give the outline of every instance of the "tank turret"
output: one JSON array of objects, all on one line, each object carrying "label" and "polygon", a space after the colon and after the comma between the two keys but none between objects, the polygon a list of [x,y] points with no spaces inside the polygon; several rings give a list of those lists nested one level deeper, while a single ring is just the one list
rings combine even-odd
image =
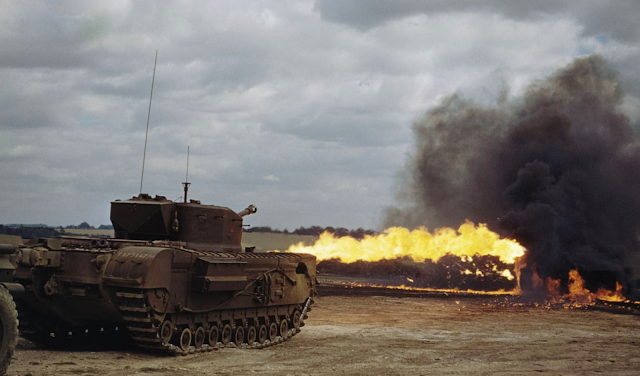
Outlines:
[{"label": "tank turret", "polygon": [[115,232],[115,237],[120,239],[143,240],[165,240],[185,243],[187,247],[199,250],[230,252],[241,252],[243,217],[255,213],[258,209],[252,205],[238,213],[226,207],[211,205],[203,205],[197,200],[192,200],[188,203],[180,203],[169,200],[162,196],[151,197],[147,194],[142,194],[125,201],[116,200],[111,203],[111,219]]}]

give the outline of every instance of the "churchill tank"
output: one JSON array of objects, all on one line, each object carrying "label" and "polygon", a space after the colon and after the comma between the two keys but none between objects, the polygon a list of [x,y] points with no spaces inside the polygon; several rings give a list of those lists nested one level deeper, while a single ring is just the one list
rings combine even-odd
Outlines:
[{"label": "churchill tank", "polygon": [[111,219],[115,234],[115,238],[94,238],[65,235],[59,239],[30,239],[15,245],[15,265],[14,282],[24,286],[25,291],[18,303],[21,333],[31,340],[57,344],[95,341],[115,334],[128,336],[138,346],[155,352],[181,354],[209,350],[224,346],[259,348],[276,344],[289,339],[300,331],[314,298],[316,280],[316,259],[313,255],[286,253],[256,253],[253,248],[242,248],[243,218],[258,211],[253,204],[239,212],[220,206],[202,204],[196,200],[186,201],[186,186],[184,201],[176,202],[161,196],[139,195],[127,200],[116,200],[111,203]]}]

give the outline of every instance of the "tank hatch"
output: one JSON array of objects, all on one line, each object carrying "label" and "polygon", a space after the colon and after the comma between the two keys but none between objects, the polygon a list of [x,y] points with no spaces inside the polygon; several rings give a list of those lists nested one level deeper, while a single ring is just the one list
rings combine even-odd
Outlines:
[{"label": "tank hatch", "polygon": [[176,203],[161,196],[157,196],[154,198],[147,194],[142,194],[125,201],[116,200],[111,203],[111,213],[110,218],[115,230],[115,237],[123,239],[148,240],[166,240],[172,238],[172,220],[176,210]]}]

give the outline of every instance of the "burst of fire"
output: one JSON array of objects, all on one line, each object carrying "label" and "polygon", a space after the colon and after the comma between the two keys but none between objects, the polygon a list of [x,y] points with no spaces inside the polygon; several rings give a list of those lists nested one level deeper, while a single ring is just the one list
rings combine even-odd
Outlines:
[{"label": "burst of fire", "polygon": [[[375,287],[424,291],[493,294],[520,294],[520,270],[526,266],[523,259],[526,249],[514,240],[502,239],[483,224],[477,226],[467,220],[457,231],[451,228],[440,228],[431,233],[425,228],[421,227],[411,231],[405,228],[393,227],[386,230],[380,235],[367,235],[361,241],[350,237],[335,237],[330,233],[322,233],[314,245],[306,246],[302,243],[290,247],[288,251],[314,254],[319,261],[335,259],[344,263],[363,261],[371,262],[408,257],[417,262],[428,260],[437,263],[442,257],[450,255],[459,257],[462,261],[471,262],[474,257],[491,256],[498,257],[503,263],[514,266],[515,278],[510,269],[499,270],[495,264],[491,271],[510,281],[516,279],[518,285],[511,291],[480,291],[456,289],[439,289],[410,286],[389,286],[385,285],[350,283],[351,286]],[[590,304],[598,300],[621,302],[627,301],[618,282],[616,291],[610,291],[602,288],[593,294],[584,287],[584,281],[576,269],[569,273],[568,293],[561,294],[561,281],[549,278],[542,280],[535,271],[534,265],[533,286],[537,291],[544,291],[550,302],[571,302],[575,304]],[[464,269],[460,274],[483,277],[483,271]],[[408,282],[413,283],[413,279],[405,277]]]},{"label": "burst of fire", "polygon": [[289,252],[299,252],[315,254],[319,261],[333,259],[346,263],[352,263],[356,261],[379,261],[385,259],[394,259],[404,257],[409,257],[418,262],[429,260],[436,262],[445,255],[457,256],[464,260],[469,261],[476,256],[496,256],[503,262],[507,264],[514,264],[517,258],[522,257],[527,250],[514,240],[500,239],[499,235],[491,231],[483,223],[476,226],[472,223],[467,221],[456,230],[449,228],[436,229],[433,234],[423,227],[411,231],[405,228],[393,227],[386,230],[380,235],[366,236],[361,241],[350,237],[335,238],[331,233],[323,233],[313,246],[305,246],[301,243],[290,247]]},{"label": "burst of fire", "polygon": [[545,291],[550,300],[555,302],[568,301],[574,302],[580,304],[590,304],[598,300],[602,300],[612,302],[623,302],[627,300],[622,292],[623,287],[616,281],[616,291],[612,291],[602,288],[593,293],[584,287],[585,281],[580,275],[578,271],[574,269],[569,272],[568,292],[562,295],[560,291],[561,281],[557,279],[548,278],[543,282],[535,272],[533,276],[534,282],[534,286]]},{"label": "burst of fire", "polygon": [[[489,230],[485,224],[475,225],[468,221],[459,227],[457,231],[451,228],[440,228],[431,233],[427,229],[422,227],[411,231],[405,228],[393,227],[386,230],[381,234],[372,236],[366,236],[361,241],[350,237],[335,237],[329,233],[324,232],[313,246],[306,246],[301,243],[290,247],[288,251],[293,252],[309,253],[315,255],[319,261],[335,259],[343,263],[352,263],[358,261],[373,262],[408,257],[419,263],[428,260],[436,263],[445,256],[452,256],[459,257],[464,263],[473,263],[474,259],[486,256],[496,256],[503,264],[512,265],[518,274],[516,260],[522,257],[525,253],[526,249],[513,240],[501,239],[499,235]],[[494,265],[490,272],[509,281],[515,278],[509,269],[499,270],[498,266]],[[477,277],[486,277],[481,269],[472,270],[468,269],[460,272],[466,275],[473,275]],[[407,286],[406,289],[420,289],[417,287]],[[410,283],[414,283],[413,279],[405,277]],[[511,293],[516,293],[520,290],[516,287]]]}]

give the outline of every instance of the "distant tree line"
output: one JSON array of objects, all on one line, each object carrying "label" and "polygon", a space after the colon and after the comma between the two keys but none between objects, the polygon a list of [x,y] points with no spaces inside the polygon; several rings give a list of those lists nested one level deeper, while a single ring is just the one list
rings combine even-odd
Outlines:
[{"label": "distant tree line", "polygon": [[50,227],[45,224],[4,224],[4,226],[9,227]]},{"label": "distant tree line", "polygon": [[56,229],[49,227],[12,227],[0,225],[0,234],[5,235],[14,235],[19,236],[23,238],[56,238],[65,232],[63,231],[57,231]]},{"label": "distant tree line", "polygon": [[309,235],[318,236],[325,232],[331,233],[336,237],[340,237],[349,236],[358,239],[362,239],[366,235],[377,235],[376,231],[359,228],[355,230],[351,230],[341,227],[336,228],[332,227],[310,226],[312,227],[300,227],[291,232],[286,229],[285,230],[273,229],[268,226],[258,226],[256,227],[251,227],[244,230],[244,232],[253,233],[277,233],[299,235]]},{"label": "distant tree line", "polygon": [[[66,229],[96,229],[94,226],[89,225],[87,222],[82,222],[81,224],[77,225],[70,225],[63,227]],[[97,229],[104,230],[112,230],[114,229],[112,225],[100,225]]]}]

